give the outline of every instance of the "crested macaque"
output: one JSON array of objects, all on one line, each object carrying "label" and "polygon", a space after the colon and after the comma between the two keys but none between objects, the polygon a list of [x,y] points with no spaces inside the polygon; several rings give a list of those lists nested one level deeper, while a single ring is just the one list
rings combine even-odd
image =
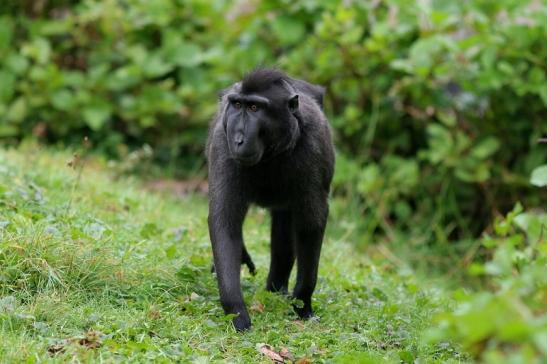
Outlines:
[{"label": "crested macaque", "polygon": [[243,298],[240,281],[241,264],[246,264],[253,274],[255,267],[244,245],[241,227],[250,204],[255,204],[267,208],[271,214],[271,260],[266,286],[269,291],[287,293],[290,274],[296,260],[297,269],[296,282],[292,296],[304,303],[294,306],[296,312],[303,320],[313,316],[312,295],[316,286],[321,248],[328,215],[328,196],[334,169],[335,157],[329,124],[322,110],[324,88],[304,81],[291,78],[279,70],[263,68],[251,72],[238,82],[221,92],[218,111],[210,125],[206,151],[209,175],[209,207],[208,224],[222,307],[227,314],[236,314],[232,323],[238,332],[251,328],[251,320]]}]

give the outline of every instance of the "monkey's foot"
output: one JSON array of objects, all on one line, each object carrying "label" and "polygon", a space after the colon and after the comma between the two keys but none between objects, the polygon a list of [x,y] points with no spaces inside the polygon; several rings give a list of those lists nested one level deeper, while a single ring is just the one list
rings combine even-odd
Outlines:
[{"label": "monkey's foot", "polygon": [[307,306],[301,307],[296,306],[298,305],[293,305],[293,308],[294,310],[301,319],[306,320],[311,318],[314,317],[314,313],[311,307],[305,307]]},{"label": "monkey's foot", "polygon": [[241,314],[237,316],[232,320],[234,328],[239,332],[243,332],[249,330],[251,327],[251,321],[249,316],[247,315],[241,315]]}]

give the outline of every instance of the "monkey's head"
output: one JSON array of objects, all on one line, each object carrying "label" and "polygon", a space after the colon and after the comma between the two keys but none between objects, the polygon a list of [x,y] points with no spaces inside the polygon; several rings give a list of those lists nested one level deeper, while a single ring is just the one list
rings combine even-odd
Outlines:
[{"label": "monkey's head", "polygon": [[242,165],[247,166],[255,165],[266,159],[290,149],[295,145],[300,134],[299,121],[299,96],[294,88],[280,71],[259,69],[246,76],[244,80],[227,90],[226,97],[226,106],[223,119],[230,154],[232,158]]}]

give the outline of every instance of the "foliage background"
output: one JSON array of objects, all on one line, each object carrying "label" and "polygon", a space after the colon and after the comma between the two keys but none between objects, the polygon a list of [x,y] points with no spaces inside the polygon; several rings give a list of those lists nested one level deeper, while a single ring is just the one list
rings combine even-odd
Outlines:
[{"label": "foliage background", "polygon": [[366,236],[383,235],[396,239],[399,232],[413,231],[419,243],[463,239],[480,234],[496,214],[509,211],[518,199],[527,204],[538,204],[538,191],[531,190],[527,182],[531,170],[546,160],[547,150],[537,140],[547,133],[546,112],[547,7],[540,1],[376,1],[216,1],[192,0],[21,1],[7,0],[0,5],[0,138],[16,141],[32,134],[49,142],[79,143],[87,135],[98,149],[117,157],[146,144],[153,148],[155,161],[168,165],[179,175],[189,175],[204,167],[203,148],[207,123],[216,109],[216,92],[258,65],[276,65],[291,74],[327,86],[326,109],[336,133],[336,144],[339,150],[335,193],[357,203],[352,207],[370,217],[358,227]]}]

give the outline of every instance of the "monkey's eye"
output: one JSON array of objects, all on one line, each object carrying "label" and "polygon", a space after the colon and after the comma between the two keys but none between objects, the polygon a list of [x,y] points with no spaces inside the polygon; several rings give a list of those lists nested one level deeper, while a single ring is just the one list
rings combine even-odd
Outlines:
[{"label": "monkey's eye", "polygon": [[236,102],[235,101],[234,106],[236,109],[240,109],[241,107],[242,106],[240,102]]},{"label": "monkey's eye", "polygon": [[254,112],[256,112],[258,109],[257,105],[254,104],[250,106],[249,109]]}]

